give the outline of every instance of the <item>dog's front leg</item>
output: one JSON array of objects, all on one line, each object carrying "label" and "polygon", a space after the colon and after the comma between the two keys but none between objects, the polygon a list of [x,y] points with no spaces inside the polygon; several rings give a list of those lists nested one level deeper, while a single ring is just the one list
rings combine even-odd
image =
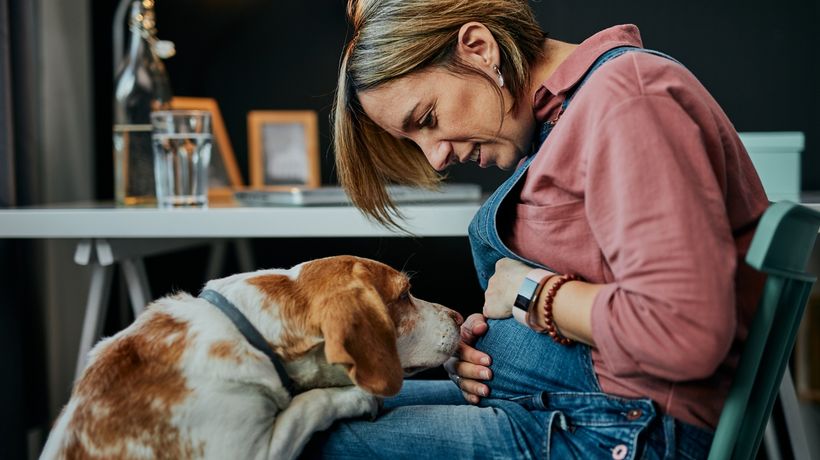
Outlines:
[{"label": "dog's front leg", "polygon": [[354,386],[349,387],[312,389],[296,396],[285,410],[277,415],[274,424],[268,459],[295,459],[300,453],[313,433],[327,429],[336,419],[368,415],[375,417],[378,411],[379,403],[378,398]]}]

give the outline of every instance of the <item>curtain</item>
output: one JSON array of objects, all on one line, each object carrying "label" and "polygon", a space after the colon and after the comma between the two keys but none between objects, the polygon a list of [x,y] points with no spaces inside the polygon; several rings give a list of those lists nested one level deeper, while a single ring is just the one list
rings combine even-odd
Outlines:
[{"label": "curtain", "polygon": [[[29,440],[29,433],[38,433],[36,429],[47,424],[45,371],[41,329],[38,325],[39,309],[34,306],[38,297],[34,284],[36,278],[33,262],[36,249],[31,241],[19,240],[0,240],[0,351],[0,367],[4,376],[0,381],[0,405],[3,415],[0,419],[0,459],[27,459],[29,449],[38,449],[39,439],[35,436]],[[34,154],[37,125],[34,121],[36,93],[34,39],[34,3],[27,0],[0,0],[0,207],[4,207],[32,204],[35,200],[33,179],[37,158]]]},{"label": "curtain", "polygon": [[11,100],[11,72],[10,45],[9,41],[10,35],[8,12],[8,0],[0,0],[0,175],[0,206],[8,206],[15,203],[14,182],[14,164],[12,152],[14,139],[12,125]]},{"label": "curtain", "polygon": [[[0,266],[0,292],[4,293],[0,305],[0,349],[5,350],[0,356],[0,368],[5,369],[9,378],[0,380],[0,404],[8,415],[0,418],[0,458],[23,458],[24,448],[22,441],[24,437],[23,423],[22,390],[23,385],[21,351],[21,336],[14,325],[20,324],[14,301],[17,293],[8,282],[11,266],[6,262]],[[9,7],[8,0],[0,0],[0,206],[9,206],[15,203],[15,189],[13,147],[14,139],[11,97],[11,72]],[[12,252],[11,243],[3,240],[0,244],[0,260],[9,261]]]}]

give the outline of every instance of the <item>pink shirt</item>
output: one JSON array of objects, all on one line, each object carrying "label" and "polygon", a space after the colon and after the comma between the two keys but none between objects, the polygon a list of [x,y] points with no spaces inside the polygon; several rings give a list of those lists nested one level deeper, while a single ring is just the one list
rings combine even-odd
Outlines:
[{"label": "pink shirt", "polygon": [[[757,220],[769,204],[757,174],[730,121],[704,87],[681,65],[658,56],[632,52],[612,60],[599,68],[579,91],[530,166],[507,228],[500,228],[508,245],[517,253],[564,273],[577,273],[590,282],[604,284],[592,307],[593,361],[602,391],[624,397],[653,399],[662,411],[694,425],[714,427],[718,419],[761,288],[761,279],[742,264]],[[604,30],[583,42],[535,93],[535,116],[540,120],[554,119],[566,94],[603,52],[620,45],[642,46],[638,28],[629,24]]]}]

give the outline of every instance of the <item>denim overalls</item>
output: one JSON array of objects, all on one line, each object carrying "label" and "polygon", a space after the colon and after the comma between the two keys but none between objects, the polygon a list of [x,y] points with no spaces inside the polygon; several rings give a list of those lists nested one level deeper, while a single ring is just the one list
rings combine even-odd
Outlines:
[{"label": "denim overalls", "polygon": [[[593,367],[590,348],[582,344],[563,346],[556,344],[547,336],[535,333],[511,319],[489,321],[489,332],[477,342],[477,348],[489,354],[503,369],[496,370],[493,379],[487,382],[491,389],[491,396],[484,404],[501,408],[509,402],[514,402],[530,410],[546,411],[549,415],[545,453],[546,458],[705,458],[711,441],[711,433],[660,414],[650,399],[630,400],[607,395],[600,389]],[[549,269],[545,266],[515,254],[501,240],[496,226],[499,210],[510,191],[514,189],[536,155],[532,153],[482,205],[469,226],[470,244],[480,284],[485,290],[489,278],[494,273],[496,261],[504,257],[518,260],[528,265]],[[601,55],[562,105],[561,111],[566,110],[578,90],[602,64],[627,52],[644,52],[675,60],[663,53],[634,47],[617,47]],[[543,123],[536,152],[553,128],[553,124]],[[514,334],[517,340],[515,349],[511,349],[508,334]]]}]

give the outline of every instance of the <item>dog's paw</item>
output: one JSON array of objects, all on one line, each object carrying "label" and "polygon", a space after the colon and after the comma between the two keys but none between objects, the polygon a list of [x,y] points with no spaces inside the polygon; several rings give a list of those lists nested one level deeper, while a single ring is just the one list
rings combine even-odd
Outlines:
[{"label": "dog's paw", "polygon": [[382,405],[382,399],[364,391],[356,386],[341,390],[335,401],[339,410],[338,417],[350,417],[369,416],[372,421],[377,417]]}]

